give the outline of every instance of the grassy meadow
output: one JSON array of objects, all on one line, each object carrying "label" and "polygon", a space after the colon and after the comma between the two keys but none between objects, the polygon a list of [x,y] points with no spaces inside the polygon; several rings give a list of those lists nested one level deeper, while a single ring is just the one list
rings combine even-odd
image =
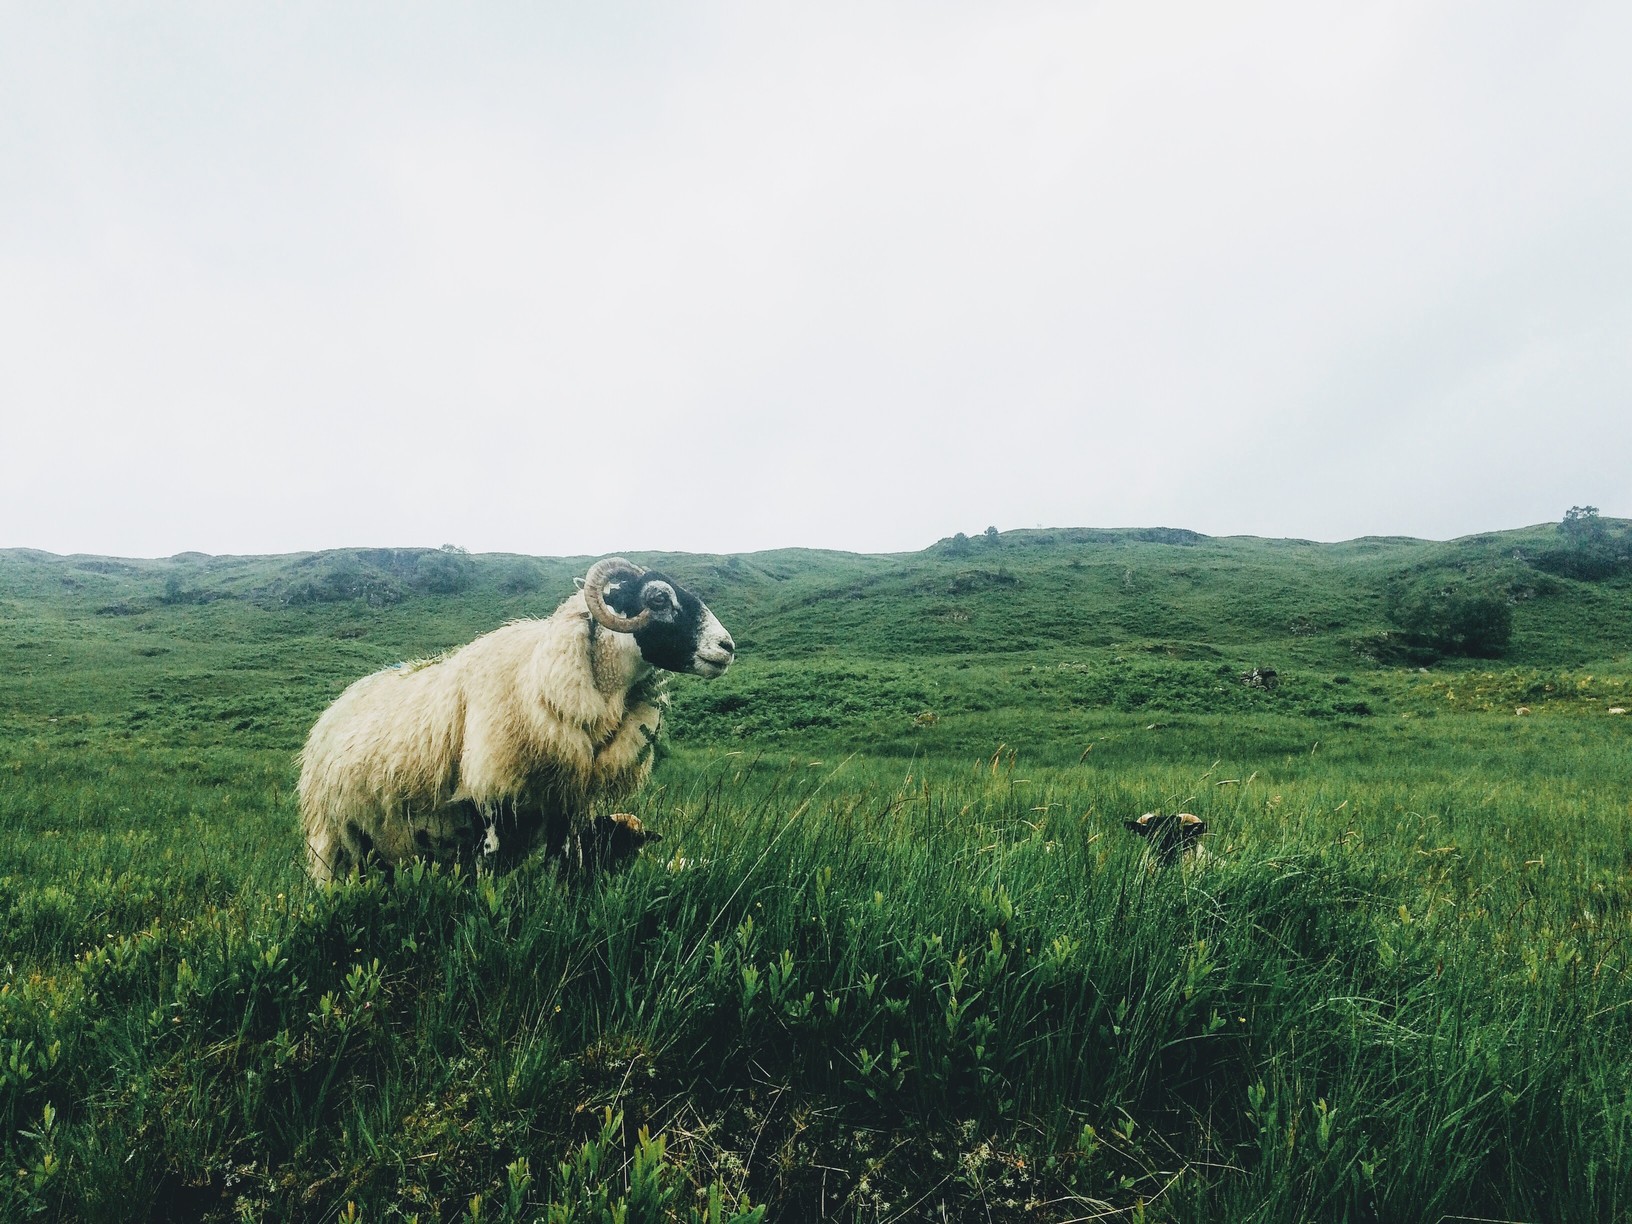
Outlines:
[{"label": "grassy meadow", "polygon": [[[304,878],[293,796],[296,751],[316,714],[356,676],[554,607],[589,561],[381,549],[267,558],[185,556],[152,562],[0,551],[0,1219],[699,1220],[1632,1220],[1632,713],[1632,609],[1632,566],[1581,561],[1548,525],[1445,543],[1380,538],[1330,545],[1147,531],[1012,532],[890,557],[795,551],[728,557],[630,554],[694,587],[734,633],[740,662],[717,682],[678,678],[653,784],[626,807],[665,836],[625,872],[588,882],[534,861],[497,880],[418,869],[320,891]],[[1444,657],[1400,628],[1401,592],[1494,591],[1512,616],[1499,657]],[[1121,822],[1151,810],[1195,812],[1209,823],[1205,858],[1161,870]],[[1251,668],[1274,668],[1274,688],[1242,683]]]}]

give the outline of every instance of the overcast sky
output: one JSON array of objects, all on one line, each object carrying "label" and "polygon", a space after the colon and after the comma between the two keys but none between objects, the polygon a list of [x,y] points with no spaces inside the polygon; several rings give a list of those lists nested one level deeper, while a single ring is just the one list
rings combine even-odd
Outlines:
[{"label": "overcast sky", "polygon": [[1378,533],[1442,538],[1557,519],[1574,503],[1632,514],[1632,3],[1081,3],[73,4],[0,2],[0,545],[141,556],[455,543],[474,550],[574,555],[618,550],[917,549],[953,532],[1040,526],[1151,526],[1333,540]]}]

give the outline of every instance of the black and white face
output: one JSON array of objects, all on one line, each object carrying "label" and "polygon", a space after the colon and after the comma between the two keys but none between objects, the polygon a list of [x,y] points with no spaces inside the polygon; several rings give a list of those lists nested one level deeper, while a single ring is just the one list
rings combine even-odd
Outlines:
[{"label": "black and white face", "polygon": [[734,659],[735,645],[730,635],[706,605],[691,592],[660,573],[649,570],[638,577],[625,577],[607,585],[604,594],[605,604],[620,615],[633,618],[646,609],[652,613],[649,623],[633,635],[647,663],[664,670],[713,678],[723,674]]},{"label": "black and white face", "polygon": [[1200,837],[1208,831],[1205,822],[1190,813],[1161,814],[1147,813],[1137,818],[1124,821],[1125,827],[1150,841],[1152,850],[1163,863],[1172,862],[1199,842]]}]

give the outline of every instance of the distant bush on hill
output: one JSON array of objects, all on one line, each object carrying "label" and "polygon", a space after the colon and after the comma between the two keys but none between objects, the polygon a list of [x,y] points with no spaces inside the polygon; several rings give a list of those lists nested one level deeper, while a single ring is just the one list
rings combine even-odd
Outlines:
[{"label": "distant bush on hill", "polygon": [[187,605],[208,603],[216,597],[214,593],[188,585],[182,574],[172,573],[166,577],[162,593],[159,597],[159,602],[167,606]]},{"label": "distant bush on hill", "polygon": [[1623,527],[1615,529],[1601,518],[1597,506],[1572,506],[1558,525],[1556,544],[1530,559],[1535,566],[1548,572],[1585,581],[1598,581],[1632,567],[1632,532]]},{"label": "distant bush on hill", "polygon": [[505,567],[498,580],[498,587],[502,594],[509,595],[529,594],[542,589],[544,582],[544,574],[538,563],[527,558],[518,558]]},{"label": "distant bush on hill", "polygon": [[276,592],[278,601],[290,606],[335,603],[361,599],[371,607],[384,607],[400,602],[404,593],[402,584],[390,575],[367,563],[356,553],[337,553],[314,556],[302,564],[316,571],[289,582]]},{"label": "distant bush on hill", "polygon": [[455,594],[468,589],[474,582],[476,566],[468,551],[455,545],[444,545],[441,549],[423,554],[416,559],[412,580],[415,587],[431,594]]},{"label": "distant bush on hill", "polygon": [[289,570],[257,593],[268,602],[292,606],[341,603],[359,599],[372,608],[396,605],[411,593],[446,595],[462,593],[475,585],[477,561],[458,546],[448,545],[440,549],[347,549],[300,557]]},{"label": "distant bush on hill", "polygon": [[980,569],[964,571],[957,574],[949,581],[946,587],[947,592],[954,595],[965,594],[997,587],[1009,587],[1017,585],[1017,578],[1002,567],[995,571]]},{"label": "distant bush on hill", "polygon": [[1386,613],[1396,627],[1407,655],[1428,652],[1436,655],[1487,658],[1500,657],[1506,651],[1512,635],[1513,615],[1511,600],[1496,591],[1468,582],[1443,583],[1430,580],[1407,586],[1396,582],[1387,592]]},{"label": "distant bush on hill", "polygon": [[1129,538],[1144,542],[1183,546],[1192,546],[1208,538],[1199,532],[1187,529],[1158,527],[1138,530],[1129,533]]}]

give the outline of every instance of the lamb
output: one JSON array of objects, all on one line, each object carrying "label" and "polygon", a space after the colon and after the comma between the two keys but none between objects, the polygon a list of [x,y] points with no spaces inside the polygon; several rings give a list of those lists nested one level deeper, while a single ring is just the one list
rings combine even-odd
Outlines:
[{"label": "lamb", "polygon": [[546,618],[515,621],[441,657],[394,666],[357,680],[316,720],[300,758],[299,800],[310,875],[327,883],[375,860],[387,869],[417,857],[504,871],[541,841],[556,853],[627,855],[655,836],[626,814],[590,819],[591,807],[615,803],[638,790],[648,779],[663,706],[664,671],[717,678],[733,663],[735,647],[730,634],[697,596],[661,573],[643,570],[620,557],[594,564],[575,593]]},{"label": "lamb", "polygon": [[1204,853],[1199,840],[1207,831],[1207,823],[1191,813],[1162,814],[1152,812],[1124,821],[1124,827],[1149,840],[1149,851],[1154,862],[1162,866],[1169,866],[1178,861],[1188,853],[1199,857]]}]

